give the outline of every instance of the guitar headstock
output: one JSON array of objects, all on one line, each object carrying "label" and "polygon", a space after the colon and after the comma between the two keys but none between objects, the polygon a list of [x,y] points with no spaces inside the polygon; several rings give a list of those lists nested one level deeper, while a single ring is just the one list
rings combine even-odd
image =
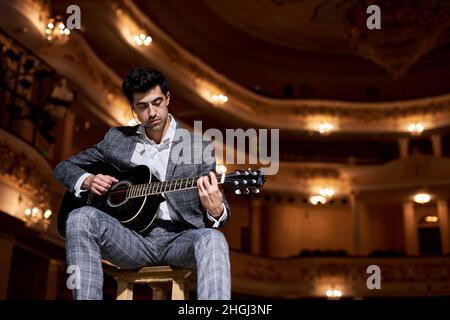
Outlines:
[{"label": "guitar headstock", "polygon": [[235,193],[239,195],[240,194],[259,193],[261,188],[265,182],[266,178],[260,169],[256,170],[250,168],[246,170],[236,170],[233,172],[226,174],[224,183],[230,185],[235,189]]}]

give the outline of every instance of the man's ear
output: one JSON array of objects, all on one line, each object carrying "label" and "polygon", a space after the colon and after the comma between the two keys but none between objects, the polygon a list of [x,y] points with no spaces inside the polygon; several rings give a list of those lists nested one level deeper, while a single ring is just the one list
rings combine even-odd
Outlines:
[{"label": "man's ear", "polygon": [[167,92],[166,97],[167,101],[167,105],[169,105],[170,101],[170,92]]}]

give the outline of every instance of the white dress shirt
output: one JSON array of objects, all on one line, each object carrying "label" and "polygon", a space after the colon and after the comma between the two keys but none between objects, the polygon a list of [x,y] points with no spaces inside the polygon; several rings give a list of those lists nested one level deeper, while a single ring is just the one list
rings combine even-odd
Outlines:
[{"label": "white dress shirt", "polygon": [[[147,137],[143,126],[139,126],[137,131],[138,139],[131,160],[132,165],[145,165],[149,167],[154,175],[161,181],[165,181],[166,177],[166,172],[170,155],[171,146],[176,130],[176,122],[172,115],[168,114],[168,120],[170,123],[169,127],[164,136],[159,144]],[[179,219],[174,209],[167,201],[160,202],[160,205],[157,214],[157,218],[165,220],[175,221]],[[226,219],[228,213],[224,204],[222,204],[224,209],[223,213],[218,220],[207,213],[207,216],[210,221],[214,222],[213,227],[218,228],[221,222]],[[82,184],[85,178],[91,174],[86,173],[79,178],[75,186],[75,196],[79,197],[81,192],[86,191],[81,189]]]}]

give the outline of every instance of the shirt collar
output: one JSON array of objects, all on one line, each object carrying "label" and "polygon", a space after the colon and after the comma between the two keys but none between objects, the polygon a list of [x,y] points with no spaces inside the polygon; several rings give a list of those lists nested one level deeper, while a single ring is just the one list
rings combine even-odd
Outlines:
[{"label": "shirt collar", "polygon": [[[174,117],[170,114],[168,114],[168,119],[170,122],[169,127],[162,139],[160,145],[164,145],[169,144],[172,142],[175,134],[177,123]],[[139,125],[137,132],[144,140],[146,139],[151,142],[151,143],[156,145],[155,141],[147,137],[147,136],[145,132],[145,128],[141,125]]]}]

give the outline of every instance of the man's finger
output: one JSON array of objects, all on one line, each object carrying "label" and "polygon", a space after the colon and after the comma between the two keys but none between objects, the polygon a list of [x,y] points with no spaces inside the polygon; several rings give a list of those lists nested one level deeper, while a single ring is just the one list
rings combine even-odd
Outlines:
[{"label": "man's finger", "polygon": [[208,176],[204,176],[206,177],[203,177],[204,181],[204,185],[206,190],[209,191],[213,190],[212,189],[212,186],[208,178]]},{"label": "man's finger", "polygon": [[106,176],[110,179],[111,183],[117,183],[118,181],[118,179],[115,179],[117,178],[110,176]]},{"label": "man's finger", "polygon": [[98,184],[95,188],[98,192],[103,193],[107,191],[107,189],[99,185]]},{"label": "man's finger", "polygon": [[104,188],[106,188],[110,187],[110,184],[101,180],[94,180],[94,182],[93,183]]},{"label": "man's finger", "polygon": [[215,174],[211,171],[210,174],[211,179],[211,183],[213,186],[217,186],[218,184],[218,182]]},{"label": "man's finger", "polygon": [[102,175],[98,175],[98,180],[100,180],[101,181],[109,184],[111,181],[110,177],[108,176]]},{"label": "man's finger", "polygon": [[203,182],[203,177],[200,177],[197,181],[197,185],[200,192],[204,193],[206,192]]}]

